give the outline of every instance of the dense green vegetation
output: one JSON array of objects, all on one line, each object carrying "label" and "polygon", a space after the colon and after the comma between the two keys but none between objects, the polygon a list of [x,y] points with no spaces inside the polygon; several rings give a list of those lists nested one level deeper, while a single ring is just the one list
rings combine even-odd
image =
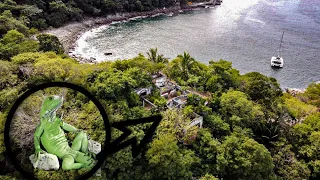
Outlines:
[{"label": "dense green vegetation", "polygon": [[[63,54],[43,51],[58,51],[60,45],[52,36],[44,37],[45,43],[34,42],[36,49],[29,48],[30,51],[38,51],[42,46],[42,52],[31,52],[19,51],[6,60],[1,60],[0,98],[1,137],[3,132],[3,125],[10,106],[20,94],[33,85],[44,82],[59,81],[66,81],[81,85],[90,91],[101,101],[108,113],[111,122],[149,116],[158,112],[154,110],[148,110],[142,107],[142,103],[138,95],[133,92],[134,88],[154,86],[150,75],[161,71],[166,73],[171,79],[182,85],[184,89],[200,92],[206,92],[204,96],[188,95],[188,105],[180,111],[176,109],[170,110],[166,109],[165,100],[160,96],[159,91],[155,91],[147,98],[159,105],[163,119],[152,142],[144,152],[136,158],[132,158],[129,147],[107,158],[102,173],[104,178],[125,179],[189,179],[193,177],[201,179],[213,179],[217,178],[232,179],[314,179],[320,178],[318,147],[320,114],[318,113],[320,84],[312,84],[307,88],[306,92],[294,97],[288,94],[283,94],[276,80],[257,73],[251,73],[240,75],[237,70],[232,68],[231,63],[223,60],[217,61],[210,61],[209,65],[200,64],[186,52],[169,62],[158,55],[155,49],[151,50],[147,57],[141,54],[133,59],[95,64],[81,64]],[[66,101],[65,118],[77,126],[87,130],[93,138],[100,140],[103,134],[89,129],[102,126],[94,105],[86,100],[81,94],[71,93],[70,97],[74,101]],[[2,165],[1,174],[8,178],[13,177],[20,177],[7,160],[3,143],[2,138],[0,138],[1,156],[0,160]],[[190,124],[192,111],[204,116],[204,128],[189,130],[186,135],[182,135],[182,128]],[[1,39],[2,43],[16,42],[19,47],[19,42],[31,41],[15,30],[9,32]],[[42,97],[38,96],[29,103],[34,105],[22,107],[27,111],[34,112]],[[147,126],[132,127],[135,135],[141,139]],[[40,178],[48,177],[51,173],[43,171],[35,171],[36,176]],[[30,143],[23,143],[31,149],[28,153],[32,153],[32,138]],[[112,130],[113,139],[118,136],[119,132]],[[190,142],[188,146],[181,144],[181,140]],[[61,177],[63,172],[58,171],[54,176]],[[69,176],[76,176],[78,172],[70,172]],[[73,121],[72,117],[77,117],[78,121]],[[196,139],[188,141],[195,135]],[[23,147],[17,145],[16,150]],[[27,164],[28,160],[22,161]],[[48,43],[52,45],[43,45]]]},{"label": "dense green vegetation", "polygon": [[[33,27],[39,29],[44,29],[50,26],[57,27],[69,21],[78,21],[87,16],[99,16],[109,14],[128,12],[149,11],[158,8],[170,7],[175,5],[176,0],[125,0],[121,1],[115,0],[73,0],[69,1],[55,0],[24,0],[20,1],[6,0],[0,1],[0,34],[3,34],[7,31],[16,28],[24,34],[27,33],[28,29]],[[181,4],[187,3],[183,0],[182,0]]]},{"label": "dense green vegetation", "polygon": [[[150,116],[161,112],[163,119],[152,141],[141,155],[136,158],[131,157],[131,147],[126,148],[107,158],[102,168],[102,178],[106,179],[190,179],[195,178],[203,180],[224,179],[320,179],[320,156],[319,152],[320,140],[320,84],[311,84],[306,91],[295,96],[282,92],[276,79],[254,72],[240,75],[239,71],[233,68],[231,62],[223,60],[210,62],[206,65],[199,62],[186,52],[169,61],[157,53],[157,49],[152,49],[146,55],[140,54],[132,59],[94,64],[81,64],[64,54],[62,45],[56,37],[51,35],[38,35],[36,28],[41,29],[51,26],[58,26],[70,20],[78,20],[87,15],[101,15],[107,13],[130,11],[142,11],[172,5],[174,1],[115,1],[111,0],[91,1],[16,1],[6,0],[0,2],[0,173],[0,179],[20,179],[21,177],[8,160],[3,140],[4,125],[8,111],[15,100],[30,87],[44,82],[63,81],[81,85],[97,97],[107,111],[111,122]],[[103,141],[102,122],[95,106],[81,94],[74,92],[69,92],[63,108],[65,120],[80,128],[85,129],[94,140]],[[26,152],[25,157],[18,157],[26,169],[33,170],[26,157],[33,152],[33,140],[31,134],[37,122],[37,109],[47,91],[36,94],[23,105],[19,111],[23,116],[24,123],[16,123],[13,139],[24,139],[23,143],[13,144],[16,153]],[[152,83],[151,74],[162,72],[183,88],[197,93],[188,96],[187,105],[182,109],[167,109],[166,101]],[[132,91],[137,88],[153,86],[154,91],[146,97],[159,108],[145,109],[138,95]],[[191,128],[185,134],[183,130],[191,121],[193,111],[204,117],[203,129]],[[64,171],[50,172],[34,170],[35,175],[41,179],[55,178],[62,179]],[[135,136],[141,139],[144,135],[144,131],[149,124],[132,127]],[[119,136],[119,132],[112,128],[112,140]],[[82,172],[70,171],[67,180]],[[68,137],[72,139],[74,135],[69,133]],[[60,91],[51,91],[51,93],[60,93]]]}]

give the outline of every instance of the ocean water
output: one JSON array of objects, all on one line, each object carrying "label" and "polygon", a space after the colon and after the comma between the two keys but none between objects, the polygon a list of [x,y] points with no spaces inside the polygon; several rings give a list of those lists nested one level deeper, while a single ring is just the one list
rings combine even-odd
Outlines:
[{"label": "ocean water", "polygon": [[[320,0],[224,0],[221,6],[217,6],[213,8],[184,12],[170,17],[165,15],[144,19],[137,18],[131,21],[111,24],[86,32],[77,42],[75,53],[87,58],[93,57],[100,61],[132,58],[141,53],[145,54],[151,48],[158,48],[158,52],[171,59],[187,50],[196,60],[207,64],[211,60],[225,59],[232,62],[234,67],[240,70],[240,74],[256,71],[268,76],[276,77],[282,88],[305,88],[312,82],[320,81]],[[284,59],[284,67],[280,69],[272,69],[269,64],[272,56],[276,55],[283,30],[284,32],[283,46],[281,54]],[[113,55],[104,56],[108,52]]]}]

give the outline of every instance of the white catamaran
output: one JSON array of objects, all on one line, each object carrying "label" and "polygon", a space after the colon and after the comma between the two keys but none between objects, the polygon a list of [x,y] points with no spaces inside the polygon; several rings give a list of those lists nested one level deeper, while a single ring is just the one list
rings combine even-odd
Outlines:
[{"label": "white catamaran", "polygon": [[277,57],[273,56],[271,59],[271,67],[277,67],[282,68],[283,66],[283,59],[280,55],[281,48],[284,34],[284,32],[283,32],[280,43],[278,51],[278,53]]}]

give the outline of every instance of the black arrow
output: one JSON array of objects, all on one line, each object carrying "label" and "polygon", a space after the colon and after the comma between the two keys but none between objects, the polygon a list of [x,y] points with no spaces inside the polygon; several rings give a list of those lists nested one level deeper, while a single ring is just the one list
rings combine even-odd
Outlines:
[{"label": "black arrow", "polygon": [[[107,147],[107,154],[110,155],[126,147],[131,145],[132,147],[132,156],[136,158],[141,151],[146,145],[151,138],[152,140],[153,133],[154,133],[162,118],[159,114],[158,116],[154,116],[150,117],[137,119],[133,120],[129,120],[118,122],[112,123],[111,126],[123,132],[123,134],[115,140],[114,141],[110,143],[109,147]],[[128,140],[124,141],[124,140],[132,134],[132,131],[127,127],[129,126],[147,123],[151,123],[152,121],[152,124],[145,134],[145,135],[138,146],[137,137],[133,137]]]}]

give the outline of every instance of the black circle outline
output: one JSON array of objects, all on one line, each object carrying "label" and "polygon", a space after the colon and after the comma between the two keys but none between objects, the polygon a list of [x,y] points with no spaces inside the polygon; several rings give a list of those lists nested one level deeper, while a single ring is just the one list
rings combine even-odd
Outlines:
[{"label": "black circle outline", "polygon": [[82,93],[92,101],[97,107],[103,119],[106,133],[105,142],[105,146],[102,150],[97,156],[98,161],[96,165],[89,171],[85,174],[76,179],[82,180],[83,179],[87,179],[93,175],[99,169],[106,158],[107,154],[106,148],[109,147],[111,136],[111,127],[105,110],[100,102],[90,93],[82,87],[71,83],[63,82],[50,82],[35,86],[28,90],[23,94],[19,97],[13,105],[9,112],[5,123],[4,136],[4,141],[7,154],[14,166],[25,178],[30,179],[36,179],[33,174],[29,173],[23,169],[14,157],[10,144],[10,139],[9,135],[10,125],[14,115],[17,109],[22,102],[32,94],[38,91],[46,88],[55,87],[62,87],[69,88]]}]

